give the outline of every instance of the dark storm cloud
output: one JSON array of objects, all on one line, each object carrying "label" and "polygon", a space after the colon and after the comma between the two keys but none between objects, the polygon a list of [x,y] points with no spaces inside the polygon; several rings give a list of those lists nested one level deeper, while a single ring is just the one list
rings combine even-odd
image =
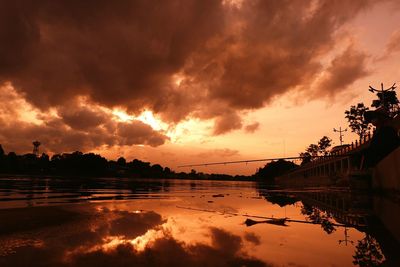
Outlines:
[{"label": "dark storm cloud", "polygon": [[[335,42],[334,33],[348,21],[370,5],[371,1],[360,0],[344,1],[323,0],[319,1],[243,1],[240,8],[212,0],[138,1],[121,0],[113,2],[104,0],[72,1],[15,1],[1,1],[0,8],[0,82],[10,81],[18,91],[23,93],[28,101],[43,110],[65,105],[77,96],[85,96],[91,101],[107,107],[123,107],[136,114],[145,109],[152,109],[168,122],[176,123],[189,116],[201,118],[216,118],[214,134],[222,134],[242,127],[240,111],[260,108],[267,104],[272,98],[295,88],[310,84],[321,70],[320,58],[331,50]],[[65,122],[73,128],[81,129],[102,123],[103,118],[86,111],[76,111],[77,113],[63,115]],[[332,76],[327,84],[333,88],[346,85],[337,81],[343,78],[339,66],[332,66]],[[79,114],[88,118],[88,123],[82,125],[77,120]],[[185,79],[180,83],[176,83],[176,74],[181,74]],[[208,105],[214,101],[220,104],[208,111]],[[358,65],[350,62],[347,70]],[[356,75],[346,81],[352,81],[361,75]],[[160,144],[156,136],[152,143]],[[359,56],[352,54],[357,62]]]},{"label": "dark storm cloud", "polygon": [[7,151],[26,152],[30,151],[32,146],[31,142],[36,139],[40,140],[42,144],[41,151],[58,153],[78,150],[85,151],[104,145],[110,146],[117,145],[143,145],[157,146],[161,145],[169,139],[163,132],[154,130],[148,125],[138,120],[133,120],[125,122],[118,122],[114,120],[114,116],[98,109],[86,107],[74,104],[69,104],[62,107],[57,110],[57,116],[44,114],[42,113],[38,114],[39,123],[28,122],[22,118],[20,113],[29,107],[21,98],[21,97],[8,87],[0,87],[0,123],[1,127],[0,134],[0,142]]},{"label": "dark storm cloud", "polygon": [[215,120],[214,129],[214,134],[217,135],[223,134],[235,129],[240,129],[242,126],[242,120],[240,116],[235,112],[229,112],[231,113],[226,113],[217,117]]},{"label": "dark storm cloud", "polygon": [[0,76],[4,80],[10,80],[18,89],[27,93],[27,98],[38,106],[44,108],[56,105],[62,105],[75,95],[89,95],[93,100],[108,106],[124,105],[137,112],[147,105],[152,106],[158,97],[163,97],[170,81],[170,76],[180,69],[191,52],[201,46],[221,28],[222,9],[219,1],[121,1],[113,2],[102,0],[88,1],[41,1],[38,5],[37,1],[2,1],[0,28],[2,40],[7,40],[0,51],[0,58],[6,58],[0,64]]},{"label": "dark storm cloud", "polygon": [[283,93],[298,86],[309,84],[322,69],[320,62],[320,57],[330,51],[335,43],[334,32],[357,13],[368,6],[368,1],[245,1],[241,9],[236,16],[242,23],[237,30],[240,34],[228,42],[221,42],[221,46],[216,46],[214,63],[207,66],[209,74],[215,79],[210,86],[210,97],[219,99],[227,103],[230,107],[238,109],[251,109],[263,107],[272,97]]},{"label": "dark storm cloud", "polygon": [[168,138],[163,134],[161,132],[155,131],[148,125],[140,121],[132,121],[128,123],[118,123],[117,133],[119,137],[121,137],[120,141],[120,145],[143,144],[154,146],[158,146],[163,144]]},{"label": "dark storm cloud", "polygon": [[327,74],[318,85],[319,89],[318,94],[322,95],[324,94],[329,95],[333,95],[345,89],[350,85],[360,78],[366,76],[369,72],[366,68],[366,61],[368,56],[362,52],[356,50],[350,46],[341,54],[335,58],[327,69]]},{"label": "dark storm cloud", "polygon": [[43,145],[41,151],[51,152],[56,153],[72,151],[87,151],[105,145],[110,146],[117,145],[121,146],[128,145],[149,145],[155,147],[164,144],[169,138],[161,132],[153,130],[150,126],[140,121],[134,121],[122,123],[117,123],[117,131],[110,131],[102,126],[90,129],[90,131],[79,131],[69,128],[61,121],[57,121],[39,125],[20,121],[15,121],[11,124],[5,121],[0,119],[2,123],[2,128],[0,132],[0,142],[7,151],[27,152],[32,148],[31,141],[37,139],[41,141]]},{"label": "dark storm cloud", "polygon": [[91,128],[96,127],[106,122],[108,116],[106,113],[99,110],[92,110],[88,108],[82,107],[75,108],[67,106],[67,108],[63,108],[59,109],[58,115],[62,117],[63,121],[69,126],[74,129],[81,130],[87,130]]}]

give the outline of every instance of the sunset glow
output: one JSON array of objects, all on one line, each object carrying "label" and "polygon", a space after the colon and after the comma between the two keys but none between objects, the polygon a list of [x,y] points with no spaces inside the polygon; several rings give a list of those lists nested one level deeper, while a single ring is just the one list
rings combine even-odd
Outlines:
[{"label": "sunset glow", "polygon": [[[116,4],[113,11],[93,15],[91,10],[60,15],[44,3],[40,12],[34,11],[39,7],[10,5],[2,9],[17,14],[33,13],[29,17],[31,28],[20,26],[3,15],[2,27],[14,29],[15,35],[7,37],[8,43],[0,52],[4,59],[0,70],[1,94],[0,121],[7,125],[0,133],[0,142],[6,151],[29,152],[31,139],[41,140],[41,151],[51,154],[77,150],[90,151],[117,158],[121,155],[130,159],[146,154],[146,160],[175,168],[180,164],[200,161],[196,155],[207,153],[220,161],[297,155],[323,135],[331,137],[336,145],[339,137],[331,131],[335,127],[347,127],[344,111],[351,105],[360,102],[370,105],[373,95],[367,90],[369,85],[390,84],[397,82],[400,72],[397,63],[400,57],[399,38],[400,8],[397,1],[345,1],[339,4],[334,1],[298,1],[294,3],[261,1],[224,1],[189,3],[183,11],[167,1],[158,10],[169,10],[164,13],[153,10],[147,5],[139,7]],[[254,167],[239,166],[217,167],[218,172],[252,174]],[[129,14],[137,8],[149,16],[145,19]],[[358,137],[348,131],[344,137],[347,144]],[[86,33],[80,32],[81,25],[77,22],[85,17]],[[98,10],[109,10],[110,6],[101,4]],[[212,151],[236,151],[224,155]],[[67,6],[71,10],[81,9],[71,4]],[[324,117],[317,125],[314,117]],[[66,19],[57,19],[64,16],[77,16]],[[140,154],[134,147],[141,147]],[[12,38],[18,34],[24,38]],[[115,22],[108,25],[108,19]]]},{"label": "sunset glow", "polygon": [[56,0],[0,0],[0,266],[77,267],[105,266],[208,267],[246,267],[400,266],[400,111],[400,0]]}]

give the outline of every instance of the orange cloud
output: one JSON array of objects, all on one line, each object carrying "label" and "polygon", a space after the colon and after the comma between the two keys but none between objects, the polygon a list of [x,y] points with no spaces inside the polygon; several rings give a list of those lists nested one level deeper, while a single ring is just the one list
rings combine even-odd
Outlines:
[{"label": "orange cloud", "polygon": [[[157,146],[164,144],[169,138],[162,130],[156,130],[141,121],[116,122],[108,111],[118,109],[126,111],[131,115],[138,115],[147,109],[172,127],[187,119],[214,120],[212,135],[220,135],[243,128],[243,114],[265,107],[276,97],[298,89],[320,98],[339,91],[366,75],[366,54],[350,48],[333,60],[316,92],[307,86],[319,80],[323,67],[321,60],[330,53],[337,41],[336,33],[358,14],[375,3],[375,1],[354,0],[350,1],[227,1],[201,0],[161,1],[156,4],[144,1],[122,1],[90,0],[84,2],[43,0],[39,2],[15,0],[1,2],[0,7],[0,38],[5,41],[0,44],[0,84],[11,83],[22,99],[37,111],[38,116],[30,121],[13,118],[4,114],[0,119],[5,126],[0,133],[0,142],[14,149],[19,149],[32,139],[40,139],[53,151],[88,150],[104,146],[131,145],[135,144]],[[245,125],[244,132],[253,133],[259,125]],[[24,109],[12,109],[3,113],[26,113]],[[89,107],[75,104],[76,99],[84,99]]]}]

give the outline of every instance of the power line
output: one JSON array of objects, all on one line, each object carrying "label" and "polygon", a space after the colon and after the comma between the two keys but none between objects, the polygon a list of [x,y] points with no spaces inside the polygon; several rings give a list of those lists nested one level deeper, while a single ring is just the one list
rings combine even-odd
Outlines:
[{"label": "power line", "polygon": [[[214,165],[223,165],[230,164],[243,163],[260,162],[265,161],[284,160],[289,160],[302,159],[305,157],[298,156],[296,157],[288,157],[274,158],[256,159],[248,160],[230,161],[220,162],[216,162],[193,164],[182,165],[178,166],[178,168],[185,167],[207,166]],[[313,156],[311,157],[317,158],[322,157],[320,158],[328,157],[326,156]],[[342,156],[327,156],[329,157],[340,157]]]}]

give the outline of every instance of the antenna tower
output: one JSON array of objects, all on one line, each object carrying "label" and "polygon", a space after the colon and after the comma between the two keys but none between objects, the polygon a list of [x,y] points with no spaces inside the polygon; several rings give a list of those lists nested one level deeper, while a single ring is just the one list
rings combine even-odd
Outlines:
[{"label": "antenna tower", "polygon": [[34,141],[32,142],[33,146],[33,154],[37,156],[39,155],[39,146],[42,144],[38,141]]},{"label": "antenna tower", "polygon": [[339,127],[339,130],[338,130],[334,128],[333,131],[335,132],[339,132],[339,135],[340,145],[344,144],[343,143],[343,137],[344,135],[342,133],[347,131],[347,128],[343,130],[342,131],[341,127]]}]

